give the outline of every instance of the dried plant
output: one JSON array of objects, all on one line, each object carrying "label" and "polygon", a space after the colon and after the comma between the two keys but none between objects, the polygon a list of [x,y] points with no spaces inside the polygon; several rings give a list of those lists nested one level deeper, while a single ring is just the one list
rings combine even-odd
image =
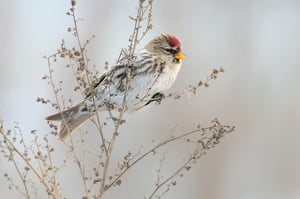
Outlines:
[{"label": "dried plant", "polygon": [[[147,150],[140,150],[136,152],[128,151],[116,165],[111,164],[111,160],[114,150],[119,150],[115,143],[120,132],[120,127],[125,121],[124,117],[126,102],[126,95],[125,93],[123,107],[117,111],[108,111],[109,119],[102,119],[98,113],[91,121],[96,126],[100,142],[96,152],[91,153],[84,132],[79,139],[71,136],[69,140],[63,143],[68,150],[64,160],[60,162],[54,158],[58,153],[49,140],[56,136],[57,125],[48,122],[52,132],[43,135],[35,130],[30,131],[31,139],[29,143],[25,141],[22,130],[17,122],[13,128],[6,129],[2,120],[0,126],[0,145],[1,153],[8,163],[13,165],[20,179],[20,184],[10,177],[9,173],[3,174],[9,184],[9,188],[17,190],[23,198],[52,198],[56,199],[65,198],[64,194],[61,189],[63,185],[60,180],[61,170],[72,164],[77,166],[84,192],[79,198],[104,198],[105,193],[115,187],[122,185],[122,177],[139,164],[143,164],[143,160],[149,156],[156,158],[163,152],[162,148],[167,148],[170,144],[187,143],[192,149],[184,162],[178,166],[169,176],[162,177],[161,169],[165,162],[165,153],[161,159],[157,171],[157,178],[153,191],[144,199],[162,198],[170,189],[176,185],[177,177],[182,176],[192,168],[194,164],[198,163],[200,158],[217,145],[224,136],[234,131],[234,127],[223,124],[216,118],[207,126],[199,125],[191,131],[180,133],[171,130],[170,137],[157,143],[152,143],[152,147]],[[55,81],[54,65],[60,60],[66,61],[66,67],[69,68],[75,80],[74,91],[80,94],[84,98],[85,94],[94,92],[94,86],[98,81],[100,71],[94,66],[90,66],[87,49],[94,36],[84,42],[81,38],[76,15],[76,0],[71,0],[71,7],[67,13],[73,20],[73,26],[67,29],[76,39],[77,47],[69,47],[63,39],[57,52],[45,58],[50,72],[42,77],[51,87],[55,97],[54,101],[41,97],[37,97],[37,102],[49,105],[60,111],[72,105],[72,98],[66,98],[62,81]],[[129,38],[128,48],[122,49],[117,62],[130,62],[139,43],[152,27],[152,10],[153,0],[139,0],[136,17],[129,17],[134,23],[133,30]],[[185,95],[196,94],[201,87],[209,87],[211,81],[217,79],[218,75],[224,72],[224,67],[212,70],[205,81],[200,81],[195,85],[190,85],[184,90],[167,94],[164,100],[178,99]],[[85,158],[90,155],[98,161],[94,166],[86,165]],[[109,123],[113,124],[113,133],[104,133],[104,127]],[[127,80],[126,93],[130,77],[127,73]],[[108,70],[109,66],[106,62],[104,68]]]}]

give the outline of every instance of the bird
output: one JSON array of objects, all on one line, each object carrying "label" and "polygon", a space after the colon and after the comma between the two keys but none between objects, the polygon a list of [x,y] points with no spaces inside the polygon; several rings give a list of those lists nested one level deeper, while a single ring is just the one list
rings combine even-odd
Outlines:
[{"label": "bird", "polygon": [[54,114],[47,116],[45,120],[60,122],[57,132],[60,139],[64,140],[68,138],[72,132],[88,119],[95,115],[96,111],[103,111],[118,110],[125,107],[127,111],[134,112],[154,101],[160,102],[164,96],[163,92],[171,87],[174,83],[180,70],[185,55],[182,51],[181,42],[175,35],[164,33],[155,37],[140,50],[136,52],[131,60],[124,61],[111,67],[111,69],[106,72],[100,77],[98,82],[93,86],[93,92],[88,93],[84,100],[70,108]]}]

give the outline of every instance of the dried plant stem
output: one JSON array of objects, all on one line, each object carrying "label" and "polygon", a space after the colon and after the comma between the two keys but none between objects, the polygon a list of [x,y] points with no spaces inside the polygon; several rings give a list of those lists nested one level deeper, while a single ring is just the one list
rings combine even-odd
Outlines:
[{"label": "dried plant stem", "polygon": [[[135,18],[131,17],[131,19],[135,21],[134,30],[133,28],[133,33],[130,38],[129,53],[129,58],[133,57],[135,51],[138,43],[141,41],[146,34],[152,27],[151,21],[152,19],[152,6],[153,0],[149,0],[147,5],[145,6],[144,7],[145,0],[140,0],[139,2],[139,6],[137,12],[137,14]],[[144,16],[147,12],[148,13],[147,22],[145,29],[141,36],[140,38],[139,36],[139,31],[142,27],[142,21],[144,20]]]},{"label": "dried plant stem", "polygon": [[[194,161],[204,154],[205,154],[206,150],[203,150],[200,154],[197,154],[197,153],[199,149],[196,148],[193,155],[179,168],[174,172],[167,178],[163,181],[156,185],[156,187],[149,197],[148,198],[148,199],[152,199],[159,190],[165,185],[180,174],[185,170],[188,168],[192,161]],[[203,146],[204,148],[205,149],[205,147],[208,147],[209,143],[207,143],[206,146]]]},{"label": "dried plant stem", "polygon": [[[86,182],[83,168],[81,166],[80,160],[73,146],[74,146],[73,141],[71,136],[70,135],[71,146],[66,146],[70,148],[73,154],[73,156],[75,160],[77,166],[78,166],[81,178],[82,178],[83,182],[86,192],[87,193],[88,193],[87,189],[88,190]],[[53,91],[55,94],[55,98],[59,112],[62,112],[62,109],[60,105],[59,106],[59,101],[55,85],[54,84],[53,76],[52,75],[53,71],[52,71],[50,59],[53,56],[49,56],[47,59],[48,61],[49,77],[50,83],[52,87]],[[65,119],[62,114],[62,116],[63,122],[66,123]],[[67,127],[68,129],[68,126]]]},{"label": "dried plant stem", "polygon": [[[72,5],[71,11],[72,9],[72,15],[74,26],[76,33],[75,35],[77,40],[77,43],[80,49],[81,60],[84,67],[83,66],[84,73],[85,71],[86,78],[89,88],[89,89],[93,89],[93,86],[90,79],[89,74],[87,67],[88,66],[88,62],[84,54],[85,50],[85,49],[82,45],[80,40],[78,28],[77,21],[75,14],[75,5]],[[102,142],[102,145],[105,151],[106,155],[108,155],[108,150],[106,146],[106,140],[103,134],[101,124],[99,115],[97,109],[97,108],[94,96],[92,99],[93,101],[94,107],[96,108],[95,112],[96,118],[98,124],[97,127],[98,131],[100,134]]]},{"label": "dried plant stem", "polygon": [[[4,132],[1,132],[1,134],[3,137],[5,142],[6,142],[9,149],[10,153],[15,152],[16,152],[21,159],[23,159],[23,160],[30,169],[39,180],[44,186],[46,189],[48,194],[49,194],[55,199],[59,199],[59,196],[57,192],[53,192],[53,191],[45,181],[44,177],[38,173],[38,172],[35,168],[24,155],[20,152],[18,148],[16,148],[15,144],[6,136]],[[23,178],[20,171],[19,171],[20,173],[19,174],[22,180],[23,180]],[[16,163],[17,162],[13,163],[16,164]],[[13,153],[12,156],[13,158]],[[24,181],[23,183],[25,183]],[[28,194],[29,196],[29,193]]]},{"label": "dried plant stem", "polygon": [[152,6],[153,0],[149,0],[147,5],[145,6],[143,6],[144,1],[142,0],[140,2],[140,10],[142,11],[140,16],[143,18],[146,13],[148,13],[147,19],[147,23],[144,31],[141,36],[138,40],[138,42],[142,40],[149,30],[152,29],[152,23],[151,25],[152,17]]},{"label": "dried plant stem", "polygon": [[[119,57],[117,63],[125,66],[126,78],[122,80],[122,92],[125,85],[122,104],[117,113],[107,110],[113,124],[112,135],[108,136],[103,134],[107,121],[102,121],[97,110],[95,93],[94,80],[97,80],[98,71],[93,71],[90,65],[86,47],[90,40],[86,42],[82,42],[78,29],[79,19],[76,18],[75,10],[76,0],[71,0],[71,7],[66,14],[72,17],[73,23],[73,27],[67,29],[75,36],[76,47],[70,48],[66,47],[63,39],[61,46],[56,53],[47,57],[49,74],[44,76],[43,79],[47,79],[53,91],[55,98],[51,104],[61,113],[62,121],[65,125],[67,123],[62,113],[65,108],[65,99],[62,90],[62,80],[56,86],[53,76],[54,71],[51,61],[55,62],[57,56],[69,58],[69,62],[65,67],[72,67],[72,71],[77,83],[74,91],[80,90],[82,95],[86,94],[87,88],[91,100],[93,104],[96,117],[91,120],[96,127],[99,134],[100,151],[93,151],[95,157],[99,157],[99,161],[93,169],[94,174],[87,176],[91,168],[87,166],[86,152],[90,152],[85,146],[84,138],[82,136],[81,143],[83,148],[77,147],[77,142],[70,136],[70,142],[64,142],[72,159],[72,164],[77,166],[79,182],[82,180],[83,196],[78,196],[84,199],[93,198],[98,199],[102,199],[107,191],[114,186],[121,185],[121,179],[127,172],[152,154],[160,153],[163,149],[162,148],[179,141],[190,144],[195,147],[176,168],[167,176],[163,176],[162,169],[165,163],[165,153],[161,160],[158,169],[155,184],[147,199],[160,198],[169,191],[171,186],[176,184],[175,178],[182,175],[191,168],[191,166],[209,150],[215,146],[224,135],[233,131],[234,127],[223,125],[216,119],[212,121],[212,125],[205,127],[199,126],[192,130],[175,136],[175,130],[171,130],[172,136],[161,142],[157,143],[145,152],[138,151],[134,156],[130,150],[123,158],[118,161],[117,165],[112,165],[113,154],[117,138],[120,132],[120,127],[125,122],[124,118],[127,107],[127,96],[130,84],[131,72],[131,66],[138,45],[152,27],[152,6],[153,0],[138,0],[137,12],[135,16],[129,18],[134,21],[133,30],[129,38],[129,44],[127,49],[122,49]],[[48,197],[56,199],[65,198],[59,194],[60,182],[56,179],[59,169],[53,161],[54,154],[51,152],[55,149],[49,145],[47,134],[44,138],[45,144],[41,144],[40,134],[35,134],[34,139],[28,147],[24,141],[22,133],[18,126],[13,128],[20,131],[14,131],[14,134],[4,133],[2,122],[0,119],[0,135],[4,136],[0,141],[0,148],[5,158],[12,162],[18,175],[22,181],[23,188],[20,189],[8,176],[7,179],[14,188],[25,198],[29,199],[33,197],[40,198],[37,193],[37,188],[30,180],[31,175],[37,178],[45,189]],[[190,85],[183,91],[169,93],[166,97],[180,98],[184,94],[189,93],[197,94],[199,87],[209,87],[210,81],[215,80],[224,70],[222,66],[218,69],[214,69],[204,82],[200,81],[197,85]],[[157,81],[156,79],[144,96],[140,96],[141,101],[156,100],[152,98],[147,99],[150,90]],[[24,161],[26,165],[24,169],[19,165],[19,161]],[[43,98],[37,99],[43,103],[51,103]],[[69,166],[68,157],[64,161],[64,166]],[[49,123],[50,128],[57,127]],[[34,155],[35,161],[29,158]],[[20,148],[17,144],[23,144]],[[114,169],[115,173],[109,173]],[[37,130],[33,130],[32,135]],[[67,124],[66,128],[70,131]]]},{"label": "dried plant stem", "polygon": [[[61,107],[60,106],[59,100],[58,98],[56,86],[55,86],[52,73],[53,73],[53,71],[51,67],[51,63],[50,59],[54,56],[56,55],[52,55],[46,58],[47,60],[48,65],[49,77],[49,82],[52,88],[53,94],[54,92],[55,99],[59,112],[62,112],[63,111]],[[64,117],[62,117],[63,119],[64,120]],[[63,116],[62,114],[61,116]],[[64,122],[66,121],[62,121]]]},{"label": "dried plant stem", "polygon": [[123,100],[122,108],[119,113],[119,116],[117,122],[115,122],[115,127],[114,132],[108,147],[108,150],[104,166],[103,175],[99,193],[99,199],[102,197],[103,193],[107,190],[106,183],[107,174],[109,166],[111,155],[112,157],[112,152],[114,145],[116,139],[118,134],[119,128],[123,122],[122,122],[126,108],[126,101],[128,92],[130,77],[130,71],[127,67],[126,69],[126,79],[125,90]]},{"label": "dried plant stem", "polygon": [[163,142],[160,143],[143,154],[131,163],[115,178],[108,186],[107,184],[107,188],[109,188],[113,186],[127,171],[138,163],[140,163],[142,159],[143,159],[147,156],[151,154],[155,153],[155,151],[163,146],[167,145],[167,144],[185,137],[192,134],[196,133],[200,131],[201,130],[197,129],[175,137],[168,139]]},{"label": "dried plant stem", "polygon": [[113,186],[127,171],[138,163],[140,163],[142,159],[143,159],[147,156],[151,154],[155,153],[155,151],[171,142],[178,140],[192,134],[196,133],[200,131],[201,130],[197,129],[183,134],[166,140],[158,144],[154,147],[149,150],[143,154],[131,163],[129,163],[125,169],[108,185],[107,184],[107,189]]},{"label": "dried plant stem", "polygon": [[[106,183],[107,174],[114,144],[118,134],[119,128],[122,125],[123,121],[124,114],[127,108],[126,106],[126,102],[128,91],[130,79],[130,68],[126,67],[126,79],[124,95],[122,106],[121,110],[120,110],[118,118],[116,122],[114,120],[115,127],[114,132],[109,144],[103,170],[102,180],[99,193],[99,197],[97,198],[101,198],[106,190],[107,190],[112,186],[107,186]],[[135,22],[134,28],[132,33],[130,37],[130,44],[128,50],[128,54],[126,57],[127,63],[127,67],[130,63],[130,62],[133,58],[134,53],[137,46],[140,40],[139,37],[139,31],[141,27],[141,22],[143,21],[143,17],[147,10],[150,12],[152,11],[152,1],[149,1],[149,3],[147,7],[145,9],[144,5],[144,1],[140,0],[136,18],[134,18]],[[149,17],[147,23],[147,27],[143,34],[142,38],[150,28],[151,14],[149,14]],[[122,57],[117,61],[119,62],[121,58]],[[149,10],[149,5],[151,9]]]},{"label": "dried plant stem", "polygon": [[80,174],[84,187],[86,195],[89,196],[89,191],[88,186],[86,180],[85,170],[84,165],[80,160],[80,158],[78,156],[76,151],[75,150],[74,145],[75,147],[72,137],[70,137],[71,145],[72,146],[68,146],[71,148],[71,152],[73,153],[73,156],[75,160],[75,162],[79,170]]},{"label": "dried plant stem", "polygon": [[[181,166],[162,182],[156,185],[156,187],[153,192],[152,192],[148,198],[148,199],[152,199],[159,190],[165,185],[169,183],[173,180],[179,175],[183,175],[183,172],[190,169],[192,164],[193,163],[207,153],[207,151],[215,146],[215,145],[220,143],[220,139],[227,134],[233,132],[235,128],[234,126],[232,127],[224,125],[221,125],[219,121],[216,119],[214,120],[213,121],[213,126],[199,129],[202,133],[203,138],[197,141],[198,143],[195,148],[192,154]],[[206,137],[205,133],[207,130],[212,132],[212,133],[211,137]],[[170,189],[168,188],[163,194],[167,192]]]},{"label": "dried plant stem", "polygon": [[20,177],[21,180],[24,188],[25,190],[25,195],[24,193],[20,191],[20,193],[24,195],[27,199],[31,198],[30,197],[28,189],[26,182],[26,178],[25,180],[24,177],[23,177],[21,172],[14,157],[13,152],[10,150],[9,149],[10,156],[12,159],[12,161],[17,172],[19,177]]},{"label": "dried plant stem", "polygon": [[108,156],[106,157],[104,166],[103,171],[101,184],[100,188],[99,195],[97,198],[97,199],[101,199],[104,193],[108,188],[107,189],[106,183],[107,175],[110,162],[111,156],[112,156],[112,152],[114,144],[115,141],[118,134],[118,130],[119,126],[120,125],[116,126],[115,131],[113,134],[111,141],[108,148]]},{"label": "dried plant stem", "polygon": [[138,32],[142,18],[141,14],[142,14],[143,5],[143,1],[140,1],[139,6],[137,13],[137,17],[135,18],[135,22],[134,29],[133,33],[131,37],[131,41],[129,47],[129,57],[130,59],[133,55],[135,51],[136,45],[137,40],[138,42]]},{"label": "dried plant stem", "polygon": [[[193,160],[198,159],[216,144],[218,143],[219,139],[227,133],[232,133],[230,132],[234,131],[234,127],[224,126],[221,125],[219,123],[217,120],[213,120],[216,124],[220,125],[219,135],[218,134],[213,136],[206,143],[202,141],[198,144],[196,149],[194,150],[193,154],[180,168],[164,181],[157,185],[157,186],[154,192],[151,196],[150,198],[164,185],[175,177],[189,165]],[[147,156],[154,153],[160,148],[175,141],[181,140],[186,137],[196,133],[200,133],[204,137],[206,131],[208,131],[213,130],[211,126],[209,127],[197,128],[197,129],[190,131],[178,136],[172,137],[158,144],[143,154],[135,160],[130,163],[128,163],[124,170],[109,184],[107,185],[107,189],[108,189],[114,185],[115,185],[126,172],[138,163]],[[223,129],[228,128],[225,130]],[[214,128],[216,128],[215,125]]]}]

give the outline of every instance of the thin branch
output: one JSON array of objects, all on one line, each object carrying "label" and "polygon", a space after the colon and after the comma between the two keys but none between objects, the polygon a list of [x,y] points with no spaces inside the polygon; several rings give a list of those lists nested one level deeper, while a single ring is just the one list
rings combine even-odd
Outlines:
[{"label": "thin branch", "polygon": [[[217,119],[213,120],[213,126],[204,129],[202,128],[201,130],[203,133],[208,130],[213,132],[212,133],[211,137],[209,137],[203,136],[204,140],[200,139],[197,144],[195,149],[192,154],[185,163],[181,166],[168,177],[163,181],[160,184],[156,185],[156,187],[149,197],[148,199],[152,199],[159,190],[165,185],[173,180],[179,175],[183,175],[182,173],[185,171],[190,170],[191,166],[192,162],[193,163],[207,153],[207,151],[214,147],[217,144],[219,144],[221,138],[225,136],[227,134],[233,132],[235,128],[233,127],[221,125],[219,121]],[[169,188],[169,186],[167,190],[168,192]]]},{"label": "thin branch", "polygon": [[[112,152],[116,138],[118,134],[119,128],[123,123],[123,120],[124,114],[127,108],[126,105],[127,98],[130,79],[131,75],[128,66],[132,59],[139,41],[139,31],[141,27],[141,23],[143,19],[143,14],[145,13],[144,8],[144,2],[145,1],[141,0],[139,2],[139,7],[137,11],[137,15],[135,19],[135,23],[134,27],[133,32],[130,37],[130,44],[128,50],[128,56],[125,57],[127,61],[126,68],[126,78],[124,95],[123,100],[122,107],[119,113],[118,119],[115,123],[115,127],[112,138],[111,137],[110,143],[108,147],[108,153],[104,164],[104,168],[103,172],[101,185],[98,198],[101,198],[104,193],[110,187],[107,187],[106,182],[107,174],[109,166],[111,155],[112,157]],[[152,3],[152,1],[148,1]],[[149,16],[151,16],[150,13]],[[118,62],[120,61],[119,59]],[[151,6],[152,9],[152,5]]]},{"label": "thin branch", "polygon": [[217,79],[218,78],[220,74],[224,73],[225,71],[223,66],[222,66],[218,68],[214,68],[210,74],[210,75],[207,76],[205,81],[200,80],[197,84],[193,85],[188,85],[188,87],[182,91],[178,91],[170,93],[165,95],[165,98],[168,98],[173,97],[174,99],[178,99],[182,97],[185,94],[189,94],[187,95],[194,94],[194,95],[198,94],[198,90],[202,87],[208,88],[210,86],[210,82]]},{"label": "thin branch", "polygon": [[[73,22],[74,24],[74,28],[76,32],[75,36],[76,36],[78,47],[79,45],[80,50],[81,60],[83,62],[78,64],[82,64],[84,72],[85,72],[87,83],[88,81],[88,86],[90,90],[94,89],[90,79],[87,67],[88,65],[86,57],[84,55],[85,49],[86,48],[82,47],[81,41],[79,35],[79,31],[75,14],[75,4],[72,4],[72,9],[71,7]],[[106,154],[107,156],[108,154],[108,150],[106,146],[106,141],[102,131],[100,119],[97,109],[98,108],[96,105],[95,99],[96,98],[92,97],[93,103],[96,110],[95,111],[97,122],[99,126],[98,128],[101,138],[102,142],[102,146],[104,147]]]},{"label": "thin branch", "polygon": [[17,172],[19,177],[20,177],[22,183],[25,190],[25,195],[23,192],[22,194],[28,199],[30,199],[30,197],[26,182],[26,178],[25,180],[18,166],[13,154],[13,151],[9,150],[10,155],[10,159],[11,159],[15,168]]},{"label": "thin branch", "polygon": [[68,146],[70,148],[73,155],[73,157],[78,168],[80,173],[80,176],[82,180],[87,196],[89,195],[88,186],[86,180],[84,165],[80,160],[80,158],[78,156],[76,151],[75,150],[74,145],[75,147],[73,140],[71,136],[70,135],[70,140],[71,144],[72,145]]},{"label": "thin branch", "polygon": [[12,151],[16,152],[21,159],[23,159],[23,160],[30,169],[39,180],[44,186],[47,190],[47,193],[51,195],[52,195],[53,198],[58,199],[59,199],[59,197],[53,193],[47,183],[45,182],[44,177],[39,174],[34,167],[23,155],[13,143],[5,134],[4,132],[1,132],[2,137],[3,135],[4,140],[7,144],[9,148],[10,151]]},{"label": "thin branch", "polygon": [[128,165],[115,179],[108,185],[105,187],[108,189],[114,185],[127,171],[138,163],[147,156],[154,153],[160,148],[168,144],[169,143],[173,142],[177,140],[179,140],[185,137],[198,132],[202,130],[198,129],[183,134],[178,136],[173,137],[162,142],[158,144],[154,147],[149,150],[143,154],[131,163],[128,164]]},{"label": "thin branch", "polygon": [[[183,138],[199,132],[202,133],[200,137],[204,137],[206,131],[208,131],[212,129],[211,125],[210,127],[200,128],[193,130],[178,136],[173,136],[170,138],[158,144],[143,154],[135,160],[127,165],[127,167],[114,179],[110,184],[106,186],[107,188],[108,189],[114,185],[123,175],[127,173],[127,171],[137,164],[141,162],[141,160],[145,158],[147,156],[154,153],[159,149],[164,146],[175,141],[181,140]],[[234,127],[226,126],[222,126],[222,128],[227,128],[226,133],[230,133],[230,132],[234,131]],[[211,144],[213,144],[210,142],[206,144],[208,145],[200,145],[204,148],[205,148]],[[215,139],[218,137],[213,137],[210,139]],[[216,121],[218,120],[213,120]]]}]

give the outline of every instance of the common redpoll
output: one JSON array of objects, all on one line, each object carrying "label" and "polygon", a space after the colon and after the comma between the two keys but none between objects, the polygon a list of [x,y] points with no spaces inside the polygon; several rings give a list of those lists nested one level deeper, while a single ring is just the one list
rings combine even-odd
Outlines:
[{"label": "common redpoll", "polygon": [[95,85],[93,93],[88,94],[85,100],[70,108],[61,112],[46,117],[46,120],[57,121],[61,122],[58,131],[59,138],[63,140],[67,138],[71,132],[92,116],[98,111],[125,108],[132,111],[136,110],[140,107],[147,105],[153,101],[159,101],[163,96],[162,91],[169,89],[174,82],[180,69],[184,55],[181,50],[181,46],[180,42],[175,36],[168,34],[161,34],[152,40],[141,50],[136,53],[132,61],[117,65],[113,67],[107,72],[101,76],[99,82]]}]

